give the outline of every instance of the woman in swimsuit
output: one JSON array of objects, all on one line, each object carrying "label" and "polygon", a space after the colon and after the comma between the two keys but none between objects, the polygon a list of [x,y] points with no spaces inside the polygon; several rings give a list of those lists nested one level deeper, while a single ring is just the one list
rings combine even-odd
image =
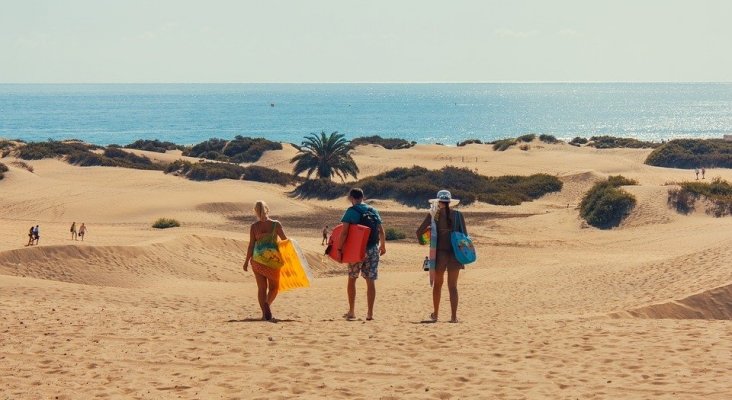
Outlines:
[{"label": "woman in swimsuit", "polygon": [[76,224],[77,223],[73,222],[70,229],[71,235],[71,239],[73,240],[77,240],[77,233]]},{"label": "woman in swimsuit", "polygon": [[251,261],[253,272],[255,276],[258,288],[258,299],[263,315],[262,319],[269,321],[273,319],[271,309],[271,305],[275,299],[278,293],[279,278],[280,270],[262,265],[252,259],[254,248],[257,241],[267,238],[274,232],[281,240],[286,240],[287,238],[280,223],[269,218],[269,209],[266,203],[261,200],[255,203],[254,211],[258,221],[251,225],[250,232],[250,239],[246,259],[243,268],[246,272]]},{"label": "woman in swimsuit", "polygon": [[82,242],[84,239],[85,234],[87,230],[87,229],[84,223],[83,222],[79,228],[78,235],[81,239]]}]

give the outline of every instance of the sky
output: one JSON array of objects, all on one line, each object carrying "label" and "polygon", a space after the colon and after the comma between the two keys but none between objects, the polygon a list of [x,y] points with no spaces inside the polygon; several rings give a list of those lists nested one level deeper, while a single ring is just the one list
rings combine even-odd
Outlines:
[{"label": "sky", "polygon": [[732,1],[726,0],[551,0],[476,1],[468,0],[259,0],[0,0],[0,82],[7,83],[327,82],[452,82],[611,81],[732,82]]}]

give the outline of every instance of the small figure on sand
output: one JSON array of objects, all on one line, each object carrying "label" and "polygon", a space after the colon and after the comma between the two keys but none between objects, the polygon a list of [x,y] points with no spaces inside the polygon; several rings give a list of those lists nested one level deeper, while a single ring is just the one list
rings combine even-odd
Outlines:
[{"label": "small figure on sand", "polygon": [[700,171],[698,167],[696,169],[695,167],[696,180],[699,180],[699,177]]},{"label": "small figure on sand", "polygon": [[702,179],[705,179],[705,175],[706,171],[705,167],[702,167],[701,170]]},{"label": "small figure on sand", "polygon": [[355,312],[356,282],[360,274],[367,282],[367,321],[372,321],[376,294],[375,282],[378,278],[378,268],[380,257],[386,253],[385,238],[385,233],[380,215],[376,209],[363,203],[364,199],[364,191],[359,188],[354,188],[349,191],[348,200],[352,206],[347,209],[342,218],[343,228],[340,238],[335,238],[334,242],[338,251],[342,255],[343,249],[348,237],[349,225],[358,224],[369,227],[371,231],[366,247],[366,256],[363,261],[349,264],[349,272],[347,288],[349,307],[349,311],[343,316],[348,320],[355,320]]},{"label": "small figure on sand", "polygon": [[37,245],[39,244],[40,236],[39,225],[36,225],[33,229],[33,240],[35,245]]},{"label": "small figure on sand", "polygon": [[78,235],[77,232],[76,223],[74,222],[73,221],[70,229],[71,235],[71,240],[77,240]]},{"label": "small figure on sand", "polygon": [[264,247],[276,248],[277,237],[286,240],[287,238],[283,230],[282,226],[278,221],[270,219],[269,214],[269,208],[265,202],[261,201],[256,201],[254,211],[258,221],[251,225],[250,232],[250,239],[246,257],[243,267],[244,271],[248,271],[248,266],[251,262],[253,272],[255,276],[258,289],[258,299],[260,307],[262,311],[262,319],[271,322],[274,318],[271,310],[271,306],[278,293],[280,269],[265,265],[255,260],[258,257],[255,254],[255,247],[259,246]]},{"label": "small figure on sand", "polygon": [[430,267],[430,261],[429,256],[425,256],[425,258],[423,264],[423,270],[425,271],[429,271]]},{"label": "small figure on sand", "polygon": [[451,241],[451,234],[455,231],[460,231],[467,235],[467,231],[462,213],[450,207],[459,204],[459,200],[452,199],[450,191],[442,190],[430,202],[433,206],[431,211],[426,217],[416,233],[418,238],[428,230],[432,231],[431,238],[429,263],[430,271],[434,271],[433,294],[433,304],[434,310],[430,317],[431,322],[438,322],[441,294],[445,272],[447,272],[448,287],[451,307],[451,318],[450,322],[454,323],[458,322],[457,316],[458,300],[458,290],[457,286],[460,270],[465,268],[456,258]]},{"label": "small figure on sand", "polygon": [[322,234],[322,240],[321,245],[326,245],[328,241],[329,229],[330,228],[326,225],[323,229]]},{"label": "small figure on sand", "polygon": [[87,226],[86,228],[85,223],[82,222],[80,226],[78,231],[78,235],[82,242],[83,240],[84,242],[84,237],[87,231]]},{"label": "small figure on sand", "polygon": [[26,245],[26,247],[31,246],[33,245],[34,239],[34,226],[31,226],[29,230],[28,237],[28,242]]}]

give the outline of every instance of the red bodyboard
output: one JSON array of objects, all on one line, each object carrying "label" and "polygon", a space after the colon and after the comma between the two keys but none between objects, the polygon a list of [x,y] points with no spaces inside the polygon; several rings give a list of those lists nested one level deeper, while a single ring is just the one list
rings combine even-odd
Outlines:
[{"label": "red bodyboard", "polygon": [[348,236],[343,247],[343,256],[341,260],[335,243],[338,243],[343,229],[343,224],[338,224],[332,231],[329,241],[330,250],[328,256],[337,262],[346,263],[354,263],[364,261],[366,254],[366,247],[370,234],[371,229],[366,226],[355,224],[349,224]]}]

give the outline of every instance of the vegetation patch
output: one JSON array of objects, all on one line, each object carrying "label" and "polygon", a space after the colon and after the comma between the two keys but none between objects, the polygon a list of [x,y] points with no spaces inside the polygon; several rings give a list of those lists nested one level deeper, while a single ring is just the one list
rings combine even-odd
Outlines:
[{"label": "vegetation patch", "polygon": [[517,140],[513,138],[508,138],[510,139],[504,139],[498,140],[493,142],[493,150],[496,151],[504,151],[513,146],[517,144]]},{"label": "vegetation patch", "polygon": [[535,140],[536,139],[536,135],[534,134],[526,134],[516,138],[517,141],[522,142],[529,143]]},{"label": "vegetation patch", "polygon": [[691,169],[701,167],[711,168],[715,167],[720,168],[732,168],[732,142],[726,141],[722,139],[676,139],[661,145],[652,152],[646,159],[645,163],[649,165],[663,167]]},{"label": "vegetation patch", "polygon": [[660,143],[643,141],[632,138],[624,138],[609,136],[592,136],[589,141],[588,146],[594,147],[598,149],[623,148],[655,148],[660,146]]},{"label": "vegetation patch", "polygon": [[708,205],[704,208],[706,213],[717,217],[732,215],[732,186],[727,181],[717,178],[708,183],[696,182],[686,182],[679,184],[679,188],[670,189],[668,193],[668,204],[683,214],[688,214],[695,210],[697,200],[706,200]]},{"label": "vegetation patch", "polygon": [[556,137],[552,135],[542,134],[539,136],[539,140],[545,143],[550,144],[556,144],[560,142]]},{"label": "vegetation patch", "polygon": [[360,145],[365,145],[369,144],[382,146],[386,149],[394,150],[399,149],[405,149],[410,148],[416,145],[416,142],[412,141],[410,142],[403,139],[397,138],[383,138],[377,134],[373,136],[359,137],[352,140],[350,142],[351,147],[354,148]]},{"label": "vegetation patch", "polygon": [[236,163],[250,163],[258,161],[265,152],[271,150],[282,150],[282,143],[275,142],[262,138],[255,138],[245,137],[238,135],[234,139],[229,141],[224,139],[213,138],[195,145],[183,151],[184,156],[194,157],[218,161],[222,161]]},{"label": "vegetation patch", "polygon": [[415,166],[410,168],[399,168],[371,177],[360,180],[350,185],[334,183],[321,180],[309,180],[300,185],[293,191],[294,195],[305,198],[332,199],[344,196],[352,185],[363,188],[368,198],[375,199],[392,199],[402,204],[422,208],[429,207],[427,200],[433,198],[440,189],[449,189],[454,197],[461,200],[461,204],[468,205],[478,201],[499,205],[517,205],[540,197],[547,193],[559,191],[562,187],[562,182],[554,176],[543,174],[537,174],[529,176],[511,176],[489,177],[479,175],[468,169],[453,167],[446,167],[439,170],[429,170],[422,167]]},{"label": "vegetation patch", "polygon": [[34,172],[34,170],[33,166],[23,161],[15,161],[11,162],[11,164],[19,168],[22,168],[32,173]]},{"label": "vegetation patch", "polygon": [[213,181],[223,179],[244,180],[276,184],[284,186],[300,182],[302,179],[290,174],[259,166],[252,166],[246,167],[236,164],[217,162],[204,162],[194,163],[182,160],[178,160],[166,166],[165,173],[173,173],[195,181]]},{"label": "vegetation patch", "polygon": [[467,139],[467,140],[459,142],[457,144],[458,147],[462,147],[471,144],[483,144],[483,142],[481,140],[477,139]]},{"label": "vegetation patch", "polygon": [[18,157],[25,160],[38,160],[52,158],[61,158],[77,152],[90,152],[90,150],[100,148],[97,146],[92,146],[84,143],[72,141],[67,142],[51,141],[45,142],[32,142],[18,147]]},{"label": "vegetation patch", "polygon": [[619,175],[609,177],[607,180],[596,183],[584,196],[580,205],[580,214],[582,218],[586,220],[588,224],[601,229],[609,229],[618,226],[625,219],[636,204],[636,200],[634,196],[626,191],[622,190],[620,186],[637,185],[636,181]]},{"label": "vegetation patch", "polygon": [[387,241],[402,240],[406,238],[407,237],[406,233],[401,230],[400,230],[396,228],[390,227],[385,230],[385,238]]},{"label": "vegetation patch", "polygon": [[8,168],[4,163],[0,163],[0,180],[4,179],[4,173],[8,172],[9,169]]},{"label": "vegetation patch", "polygon": [[174,219],[170,218],[160,218],[154,222],[152,226],[153,228],[158,229],[165,229],[169,228],[180,227],[181,226],[180,222]]},{"label": "vegetation patch", "polygon": [[162,153],[164,153],[169,150],[183,150],[186,148],[171,142],[164,141],[160,141],[156,139],[150,140],[141,139],[129,144],[123,147],[125,148],[142,150],[147,151]]},{"label": "vegetation patch", "polygon": [[580,137],[574,137],[569,143],[569,144],[574,146],[579,147],[588,143],[590,141],[586,138]]}]

